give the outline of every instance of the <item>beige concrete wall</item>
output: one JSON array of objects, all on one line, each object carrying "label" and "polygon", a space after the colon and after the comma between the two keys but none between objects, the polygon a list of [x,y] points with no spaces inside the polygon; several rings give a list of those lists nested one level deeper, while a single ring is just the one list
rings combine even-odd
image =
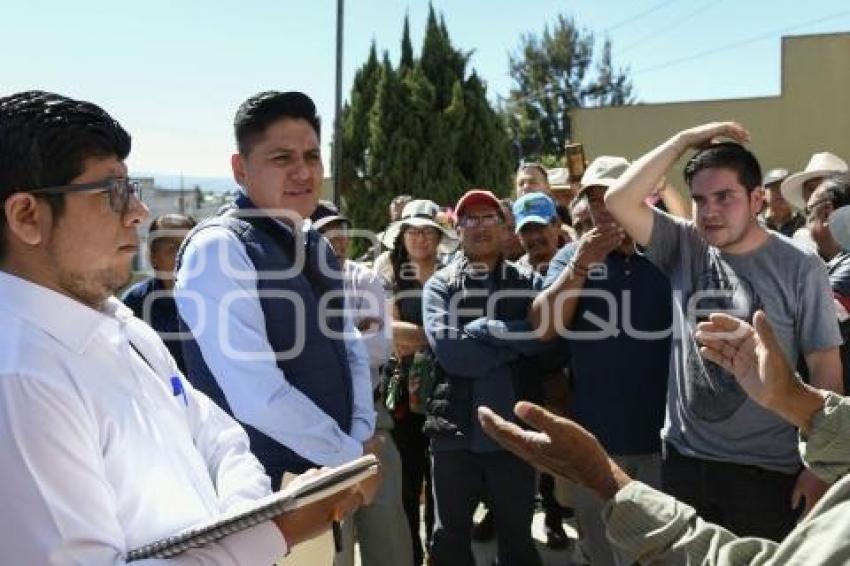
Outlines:
[{"label": "beige concrete wall", "polygon": [[320,191],[320,198],[324,200],[333,201],[333,177],[325,177],[323,180]]},{"label": "beige concrete wall", "polygon": [[[675,132],[700,123],[721,120],[735,120],[744,124],[752,133],[751,147],[759,158],[765,171],[780,166],[796,172],[804,167],[812,153],[829,150],[850,162],[850,33],[805,36],[785,37],[782,41],[782,93],[774,97],[634,105],[625,107],[577,110],[573,114],[574,140],[585,144],[588,161],[599,155],[621,155],[633,159],[641,155]],[[683,187],[680,164],[670,178],[678,186]],[[734,80],[734,77],[718,77],[718,80]]]}]

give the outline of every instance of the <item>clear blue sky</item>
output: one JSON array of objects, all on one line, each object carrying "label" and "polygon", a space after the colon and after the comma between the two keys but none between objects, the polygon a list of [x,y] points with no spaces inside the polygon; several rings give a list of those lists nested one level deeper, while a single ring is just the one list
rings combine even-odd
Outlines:
[{"label": "clear blue sky", "polygon": [[[264,89],[303,90],[316,100],[325,123],[323,139],[327,159],[333,118],[336,1],[246,0],[231,2],[152,0],[144,2],[30,0],[4,4],[0,25],[0,95],[34,87],[95,101],[119,119],[134,136],[134,149],[129,161],[132,170],[229,177],[229,158],[233,145],[230,123],[237,105],[251,94]],[[474,52],[470,63],[487,82],[490,98],[507,94],[511,86],[508,70],[508,53],[517,48],[522,33],[538,33],[560,13],[572,15],[580,25],[612,39],[616,64],[630,66],[639,99],[645,102],[755,96],[779,93],[780,35],[850,31],[850,3],[844,0],[607,0],[434,0],[435,9],[443,13],[454,45]],[[415,51],[419,50],[429,3],[423,0],[347,0],[345,18],[344,91],[346,97],[356,68],[362,64],[373,39],[397,61],[403,17],[409,12]],[[676,64],[676,60],[694,56],[688,61]]]}]

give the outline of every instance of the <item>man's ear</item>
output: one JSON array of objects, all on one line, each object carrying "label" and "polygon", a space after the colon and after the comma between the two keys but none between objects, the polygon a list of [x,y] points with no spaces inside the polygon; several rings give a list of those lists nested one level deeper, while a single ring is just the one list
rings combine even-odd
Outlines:
[{"label": "man's ear", "polygon": [[758,186],[753,189],[750,193],[750,207],[754,214],[754,216],[757,216],[763,208],[765,201],[765,190],[762,186]]},{"label": "man's ear", "polygon": [[231,165],[234,178],[237,183],[245,189],[244,181],[246,175],[245,170],[245,165],[243,156],[237,152],[231,156]]},{"label": "man's ear", "polygon": [[33,195],[26,192],[16,192],[6,199],[4,206],[4,210],[9,233],[14,238],[29,246],[36,246],[43,242],[48,225],[52,220],[52,214],[49,206],[40,206],[39,200]]}]

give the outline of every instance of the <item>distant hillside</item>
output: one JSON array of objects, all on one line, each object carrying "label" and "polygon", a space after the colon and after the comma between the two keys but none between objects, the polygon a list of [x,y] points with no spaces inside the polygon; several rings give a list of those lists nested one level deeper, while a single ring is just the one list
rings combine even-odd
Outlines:
[{"label": "distant hillside", "polygon": [[[233,178],[217,177],[193,176],[183,175],[183,186],[185,190],[191,190],[196,185],[200,186],[202,190],[213,192],[227,192],[234,191],[239,187]],[[166,189],[175,190],[179,190],[181,185],[181,176],[179,175],[139,171],[132,171],[130,176],[137,177],[153,177],[155,185]],[[323,180],[321,191],[321,198],[330,200],[332,197],[332,179],[326,176]]]}]

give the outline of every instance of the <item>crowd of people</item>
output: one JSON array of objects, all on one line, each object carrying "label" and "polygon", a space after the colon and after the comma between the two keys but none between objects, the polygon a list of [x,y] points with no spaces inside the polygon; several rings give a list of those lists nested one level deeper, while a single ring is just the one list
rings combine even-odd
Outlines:
[{"label": "crowd of people", "polygon": [[[850,368],[850,240],[844,215],[850,211],[850,174],[844,161],[829,153],[816,153],[802,172],[762,171],[743,126],[728,121],[680,131],[642,157],[599,156],[571,179],[558,179],[537,162],[520,163],[511,198],[499,198],[489,188],[470,188],[453,204],[399,195],[390,204],[389,223],[364,258],[350,259],[354,223],[334,203],[318,200],[323,173],[320,145],[321,122],[311,99],[300,92],[262,92],[241,103],[234,120],[233,176],[241,187],[233,203],[202,221],[171,213],[151,221],[147,251],[155,274],[114,297],[125,286],[147,209],[124,164],[131,147],[129,134],[98,105],[36,90],[0,98],[0,193],[4,202],[0,255],[0,447],[5,463],[3,541],[15,564],[116,564],[127,551],[243,506],[322,466],[338,466],[366,454],[376,455],[382,472],[353,488],[178,556],[174,563],[354,565],[356,543],[365,566],[473,566],[472,540],[496,539],[499,565],[541,565],[530,527],[537,505],[543,510],[546,544],[571,562],[597,565],[643,563],[842,563],[850,552],[848,527],[839,514],[850,504],[847,379]],[[674,163],[687,154],[685,194],[668,182]],[[573,515],[580,540],[572,543],[563,525]],[[332,535],[329,526],[342,516],[342,529]]]}]

